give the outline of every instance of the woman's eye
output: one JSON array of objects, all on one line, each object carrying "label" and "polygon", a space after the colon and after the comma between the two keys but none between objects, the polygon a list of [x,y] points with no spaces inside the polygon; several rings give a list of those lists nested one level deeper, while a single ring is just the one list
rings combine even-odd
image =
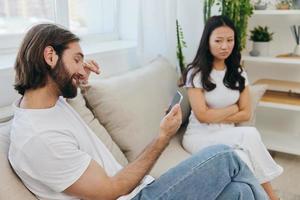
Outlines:
[{"label": "woman's eye", "polygon": [[216,40],[217,41],[214,41],[218,43],[222,41],[220,40]]},{"label": "woman's eye", "polygon": [[75,61],[78,65],[79,61],[79,60],[75,59]]}]

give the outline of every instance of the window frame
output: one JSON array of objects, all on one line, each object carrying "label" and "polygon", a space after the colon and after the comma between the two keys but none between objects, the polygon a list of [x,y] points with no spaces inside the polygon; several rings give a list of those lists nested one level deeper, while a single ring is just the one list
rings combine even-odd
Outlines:
[{"label": "window frame", "polygon": [[[74,32],[81,38],[81,39],[84,44],[94,43],[98,43],[106,41],[110,41],[119,40],[120,36],[119,30],[119,26],[120,20],[119,21],[120,9],[120,0],[115,0],[116,5],[116,9],[114,11],[114,20],[115,26],[113,32],[107,33],[96,33],[82,34]],[[4,34],[0,35],[0,54],[8,54],[15,53],[20,45],[24,36],[25,36],[25,33],[14,33],[10,34]],[[69,4],[68,0],[54,0],[54,10],[55,14],[54,19],[54,23],[59,24],[65,27],[69,28]],[[111,0],[107,0],[105,1],[109,1]]]}]

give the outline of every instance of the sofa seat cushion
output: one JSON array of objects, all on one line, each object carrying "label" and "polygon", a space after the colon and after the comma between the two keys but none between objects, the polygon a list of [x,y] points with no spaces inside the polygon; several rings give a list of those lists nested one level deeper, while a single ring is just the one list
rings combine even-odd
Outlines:
[{"label": "sofa seat cushion", "polygon": [[124,74],[104,79],[97,80],[90,82],[91,86],[85,95],[88,102],[96,116],[125,154],[129,161],[134,160],[139,153],[145,148],[159,132],[159,125],[166,109],[177,89],[177,82],[178,76],[175,68],[162,58],[158,58],[146,66]]},{"label": "sofa seat cushion", "polygon": [[78,113],[81,117],[93,131],[98,137],[106,146],[116,159],[122,166],[124,166],[128,164],[128,160],[120,149],[115,143],[112,139],[111,137],[106,130],[99,122],[94,116],[94,114],[89,109],[86,104],[86,102],[79,90],[77,97],[76,97],[72,99],[68,99],[67,101]]},{"label": "sofa seat cushion", "polygon": [[161,155],[155,164],[150,173],[153,177],[157,178],[163,174],[171,168],[175,167],[177,165],[191,156],[191,154],[187,153],[183,148],[181,144],[182,138],[182,136],[185,131],[185,127],[181,127],[181,128],[176,135],[170,142],[170,143]]},{"label": "sofa seat cushion", "polygon": [[36,200],[37,198],[24,186],[22,182],[15,174],[9,163],[7,155],[8,155],[9,143],[9,138],[10,128],[11,122],[8,122],[4,123],[0,123],[0,199],[7,200]]}]

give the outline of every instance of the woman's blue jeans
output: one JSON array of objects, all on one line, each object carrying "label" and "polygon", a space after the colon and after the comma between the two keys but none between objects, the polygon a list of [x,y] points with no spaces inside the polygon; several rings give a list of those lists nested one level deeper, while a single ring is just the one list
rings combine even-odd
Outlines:
[{"label": "woman's blue jeans", "polygon": [[135,200],[217,200],[264,200],[268,199],[263,189],[245,163],[236,155],[232,149],[224,145],[215,145],[202,150],[168,171],[159,178],[146,187],[132,199]]}]

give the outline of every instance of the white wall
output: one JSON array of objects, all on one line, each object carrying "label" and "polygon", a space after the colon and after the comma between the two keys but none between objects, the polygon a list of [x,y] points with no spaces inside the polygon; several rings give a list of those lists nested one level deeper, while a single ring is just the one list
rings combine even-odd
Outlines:
[{"label": "white wall", "polygon": [[178,0],[178,19],[181,26],[182,27],[185,39],[188,48],[184,49],[183,51],[186,58],[187,63],[191,62],[194,58],[199,45],[202,33],[204,27],[203,18],[203,1],[197,0]]},{"label": "white wall", "polygon": [[133,40],[137,41],[138,35],[138,20],[139,10],[138,12],[139,4],[139,0],[121,0],[120,3],[120,15],[119,13],[120,27],[119,29],[120,33],[120,39],[125,40]]}]

